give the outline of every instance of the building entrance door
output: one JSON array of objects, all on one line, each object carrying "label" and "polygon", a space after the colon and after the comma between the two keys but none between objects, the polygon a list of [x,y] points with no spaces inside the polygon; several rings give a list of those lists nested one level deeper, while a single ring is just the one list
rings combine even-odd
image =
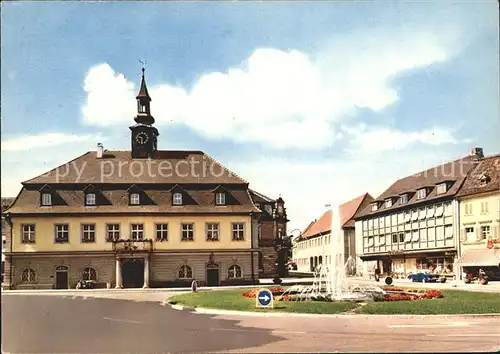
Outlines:
[{"label": "building entrance door", "polygon": [[207,266],[207,286],[219,286],[220,277],[219,276],[219,269],[217,265],[213,265],[209,267]]},{"label": "building entrance door", "polygon": [[392,272],[392,261],[390,260],[383,260],[382,263],[382,271],[384,274],[388,274]]},{"label": "building entrance door", "polygon": [[142,288],[144,283],[144,259],[130,259],[128,260],[124,260],[122,265],[122,269],[123,287],[126,288]]},{"label": "building entrance door", "polygon": [[64,266],[61,266],[56,268],[56,283],[55,285],[56,289],[68,289],[68,268]]}]

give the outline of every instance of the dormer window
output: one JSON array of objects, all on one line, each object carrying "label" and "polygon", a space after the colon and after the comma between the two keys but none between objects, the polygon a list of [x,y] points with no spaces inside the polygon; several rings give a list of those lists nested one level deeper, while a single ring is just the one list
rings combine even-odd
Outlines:
[{"label": "dormer window", "polygon": [[424,187],[423,189],[419,189],[417,192],[417,199],[423,199],[425,198],[427,194],[427,191]]},{"label": "dormer window", "polygon": [[218,192],[217,194],[216,192],[216,205],[225,205],[226,201],[226,194],[222,192]]},{"label": "dormer window", "polygon": [[177,192],[173,194],[173,205],[182,205],[182,194],[178,192]]},{"label": "dormer window", "polygon": [[133,205],[140,205],[140,197],[139,193],[131,193],[130,196],[130,204]]},{"label": "dormer window", "polygon": [[408,201],[408,195],[406,194],[404,194],[400,196],[400,200],[401,204],[406,204]]},{"label": "dormer window", "polygon": [[92,206],[96,205],[96,194],[94,193],[87,193],[85,197],[85,202],[87,206]]},{"label": "dormer window", "polygon": [[373,203],[371,206],[371,210],[373,211],[377,211],[378,209],[378,203]]},{"label": "dormer window", "polygon": [[447,184],[445,183],[440,183],[442,184],[438,184],[436,190],[436,194],[442,194],[446,193],[447,189]]},{"label": "dormer window", "polygon": [[42,194],[41,202],[42,206],[51,206],[52,204],[52,194],[50,193],[45,193],[47,192],[43,193]]},{"label": "dormer window", "polygon": [[389,199],[385,200],[385,208],[390,208],[392,205],[392,199]]},{"label": "dormer window", "polygon": [[482,187],[483,186],[484,186],[490,182],[491,178],[490,179],[489,175],[485,174],[481,174],[478,179],[479,179],[479,181]]}]

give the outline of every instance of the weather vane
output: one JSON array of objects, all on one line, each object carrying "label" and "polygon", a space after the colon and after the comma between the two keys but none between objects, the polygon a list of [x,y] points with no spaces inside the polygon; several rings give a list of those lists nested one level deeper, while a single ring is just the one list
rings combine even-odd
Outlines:
[{"label": "weather vane", "polygon": [[143,61],[140,59],[138,59],[139,63],[143,64],[142,65],[142,70],[144,73],[145,69],[146,64],[147,66],[147,61],[145,61],[147,60]]}]

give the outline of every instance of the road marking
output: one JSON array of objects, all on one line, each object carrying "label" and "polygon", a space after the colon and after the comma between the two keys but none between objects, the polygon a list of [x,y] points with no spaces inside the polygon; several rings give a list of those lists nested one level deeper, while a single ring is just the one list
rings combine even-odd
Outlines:
[{"label": "road marking", "polygon": [[469,323],[465,322],[450,322],[452,323],[434,324],[412,324],[392,325],[388,325],[389,328],[422,328],[443,327],[464,327],[469,326]]},{"label": "road marking", "polygon": [[298,331],[275,330],[271,329],[241,329],[221,328],[210,328],[211,331],[220,331],[241,332],[263,332],[268,333],[272,332],[272,333],[293,334],[306,334],[306,332]]},{"label": "road marking", "polygon": [[442,334],[428,334],[425,336],[436,337],[500,337],[500,334],[498,333],[482,333],[484,334],[479,333],[477,334],[448,334],[450,335]]},{"label": "road marking", "polygon": [[120,319],[116,319],[107,317],[103,317],[103,319],[114,321],[120,322],[131,323],[140,324],[141,322],[129,320]]}]

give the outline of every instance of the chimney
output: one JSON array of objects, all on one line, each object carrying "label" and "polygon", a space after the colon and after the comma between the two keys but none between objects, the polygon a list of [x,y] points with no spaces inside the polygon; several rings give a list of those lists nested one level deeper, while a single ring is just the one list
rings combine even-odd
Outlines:
[{"label": "chimney", "polygon": [[479,147],[476,147],[471,150],[471,156],[474,156],[479,159],[484,157],[483,150],[483,149]]},{"label": "chimney", "polygon": [[97,158],[100,159],[103,157],[103,145],[102,143],[98,143],[97,146]]}]

